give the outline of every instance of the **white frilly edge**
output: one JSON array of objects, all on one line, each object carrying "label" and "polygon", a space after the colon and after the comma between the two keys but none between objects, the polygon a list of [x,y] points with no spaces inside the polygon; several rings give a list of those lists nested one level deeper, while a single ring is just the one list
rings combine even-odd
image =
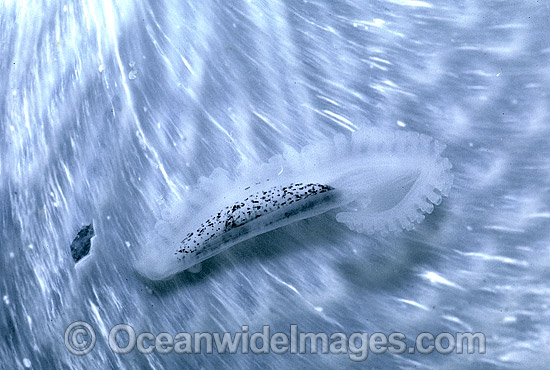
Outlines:
[{"label": "white frilly edge", "polygon": [[411,191],[398,206],[379,214],[360,209],[353,212],[341,212],[336,215],[337,221],[344,223],[351,229],[366,234],[395,232],[404,229],[411,230],[414,225],[423,221],[426,215],[433,211],[435,205],[440,205],[443,196],[448,196],[453,183],[452,166],[449,160],[441,155],[446,146],[427,135],[410,132],[378,129],[354,132],[350,137],[339,134],[332,139],[305,146],[299,152],[288,146],[282,154],[274,156],[264,163],[255,163],[243,162],[236,170],[234,175],[221,168],[215,169],[210,176],[204,177],[184,195],[182,200],[165,209],[162,214],[162,220],[154,227],[158,234],[165,235],[180,228],[204,206],[204,202],[218,202],[224,204],[224,192],[242,189],[254,183],[277,175],[281,170],[291,173],[302,173],[307,170],[307,163],[314,156],[318,161],[333,160],[357,153],[363,154],[388,152],[406,155],[421,155],[424,160],[421,164],[422,175]]},{"label": "white frilly edge", "polygon": [[423,221],[426,215],[433,211],[435,206],[440,204],[443,196],[448,196],[453,183],[452,165],[448,159],[442,156],[445,145],[424,134],[400,131],[369,131],[365,132],[355,132],[352,136],[352,151],[367,153],[372,150],[377,153],[388,152],[405,155],[413,155],[422,157],[423,161],[419,164],[421,175],[410,191],[397,206],[380,213],[369,213],[368,209],[351,212],[341,212],[336,215],[337,221],[345,223],[350,229],[367,234],[396,232],[404,229],[411,230],[417,224]]}]

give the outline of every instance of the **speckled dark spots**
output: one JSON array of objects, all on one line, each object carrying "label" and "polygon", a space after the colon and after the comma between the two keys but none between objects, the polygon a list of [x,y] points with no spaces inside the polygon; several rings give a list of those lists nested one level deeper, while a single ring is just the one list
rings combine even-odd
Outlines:
[{"label": "speckled dark spots", "polygon": [[[248,196],[242,202],[238,202],[230,206],[225,207],[214,216],[202,223],[199,229],[190,233],[181,241],[182,247],[174,253],[181,255],[178,259],[183,259],[183,256],[191,254],[198,255],[202,252],[202,246],[214,238],[219,236],[230,230],[234,229],[243,225],[264,215],[305,199],[311,196],[327,192],[334,189],[332,187],[320,184],[308,184],[298,183],[287,186],[279,187],[274,187]],[[247,191],[250,187],[245,188]]]}]

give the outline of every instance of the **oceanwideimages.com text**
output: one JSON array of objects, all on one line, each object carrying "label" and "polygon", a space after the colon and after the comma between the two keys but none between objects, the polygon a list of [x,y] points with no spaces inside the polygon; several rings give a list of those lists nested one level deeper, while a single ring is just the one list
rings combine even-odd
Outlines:
[{"label": "oceanwideimages.com text", "polygon": [[[113,352],[122,355],[136,351],[145,355],[156,352],[162,354],[207,354],[220,353],[265,354],[269,353],[278,354],[323,354],[346,355],[353,361],[365,361],[370,354],[380,355],[387,352],[393,354],[430,354],[436,352],[442,354],[486,354],[486,339],[484,333],[444,332],[435,334],[427,332],[419,333],[411,342],[404,333],[396,332],[388,334],[380,332],[371,333],[359,332],[349,333],[337,332],[329,333],[300,331],[297,325],[290,325],[288,332],[272,332],[270,325],[264,325],[261,331],[251,332],[249,326],[243,325],[240,331],[232,333],[228,332],[180,332],[176,333],[162,332],[155,334],[148,332],[138,332],[129,324],[118,324],[110,330],[107,343]],[[70,352],[77,355],[84,355],[92,351],[96,343],[96,334],[92,326],[86,322],[78,321],[68,326],[65,332],[65,345]]]}]

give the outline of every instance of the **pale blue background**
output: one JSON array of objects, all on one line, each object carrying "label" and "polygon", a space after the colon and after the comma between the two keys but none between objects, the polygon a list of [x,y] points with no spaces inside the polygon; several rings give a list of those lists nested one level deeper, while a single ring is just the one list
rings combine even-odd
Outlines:
[{"label": "pale blue background", "polygon": [[[370,367],[379,368],[544,368],[549,362],[550,313],[549,176],[550,7],[545,1],[410,1],[159,1],[93,0],[64,2],[3,0],[0,4],[0,314],[0,368],[24,368],[24,361],[37,369],[173,368],[177,366],[281,369]],[[414,231],[378,240],[354,233],[325,215],[259,237],[205,262],[202,274],[185,274],[166,284],[152,284],[139,278],[130,266],[133,254],[155,222],[164,202],[219,166],[231,172],[242,158],[266,160],[286,143],[297,148],[334,133],[377,126],[422,132],[448,144],[446,154],[454,165],[455,183],[450,197]],[[488,336],[486,355],[370,355],[365,363],[353,364],[347,356],[247,355],[113,355],[105,342],[110,327],[126,322],[147,331],[236,331],[245,323],[255,331],[265,324],[286,332],[293,322],[305,331],[403,332],[412,338],[421,331],[482,331]],[[84,319],[93,325],[99,337],[95,349],[88,356],[75,357],[64,348],[63,333],[69,322]],[[75,270],[68,246],[81,226],[95,221],[94,253],[83,268]]]}]

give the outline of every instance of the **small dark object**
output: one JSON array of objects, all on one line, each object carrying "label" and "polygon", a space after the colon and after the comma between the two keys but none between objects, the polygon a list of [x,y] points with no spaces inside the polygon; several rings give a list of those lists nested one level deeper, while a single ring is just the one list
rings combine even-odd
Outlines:
[{"label": "small dark object", "polygon": [[91,247],[91,240],[94,235],[94,231],[93,224],[88,225],[84,227],[80,230],[70,246],[72,256],[75,262],[76,263],[85,256],[89,254]]}]

